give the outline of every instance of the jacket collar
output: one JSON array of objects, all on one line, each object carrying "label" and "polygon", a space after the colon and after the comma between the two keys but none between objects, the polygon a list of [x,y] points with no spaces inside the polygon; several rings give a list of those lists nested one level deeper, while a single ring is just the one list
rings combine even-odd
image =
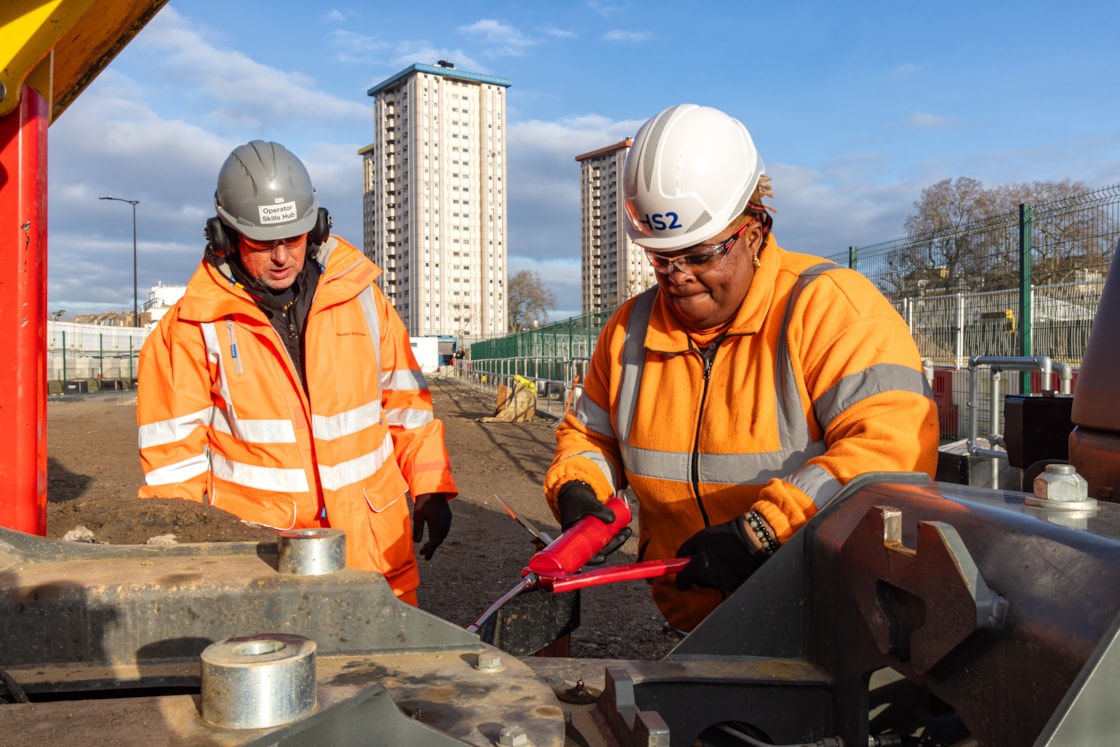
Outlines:
[{"label": "jacket collar", "polygon": [[[248,292],[233,281],[227,274],[204,259],[188,282],[187,290],[180,302],[180,319],[196,322],[208,322],[227,317],[240,316],[267,325],[271,324]],[[320,248],[318,260],[324,268],[317,287],[313,309],[329,304],[336,304],[353,298],[381,274],[381,270],[371,262],[364,260],[364,255],[348,242],[332,235]]]},{"label": "jacket collar", "polygon": [[[725,335],[749,335],[757,333],[762,327],[773,303],[775,288],[784,253],[770,233],[760,254],[761,266],[756,269],[746,296],[726,328]],[[668,353],[683,353],[691,348],[687,329],[672,312],[658,285],[645,340],[645,347],[650,350]]]}]

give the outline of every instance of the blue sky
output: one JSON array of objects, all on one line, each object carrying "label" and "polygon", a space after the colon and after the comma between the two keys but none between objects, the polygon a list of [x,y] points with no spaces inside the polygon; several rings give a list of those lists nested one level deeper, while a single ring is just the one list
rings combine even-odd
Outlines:
[{"label": "blue sky", "polygon": [[922,189],[943,179],[969,176],[986,184],[1072,179],[1096,188],[1120,182],[1120,55],[1115,52],[1120,3],[963,2],[759,3],[736,1],[445,2],[325,4],[251,0],[170,2],[49,129],[49,306],[74,312],[132,309],[132,211],[127,204],[97,200],[103,194],[137,200],[139,297],[155,284],[184,284],[202,257],[202,225],[212,213],[216,172],[231,149],[255,137],[282,142],[305,162],[340,235],[361,246],[361,162],[357,151],[372,141],[372,101],[365,91],[409,65],[448,59],[460,69],[508,78],[509,270],[536,270],[558,299],[553,321],[579,313],[579,170],[574,156],[632,136],[644,120],[671,104],[690,102],[722,108],[748,126],[773,180],[776,236],[784,248],[826,256],[898,236]]}]

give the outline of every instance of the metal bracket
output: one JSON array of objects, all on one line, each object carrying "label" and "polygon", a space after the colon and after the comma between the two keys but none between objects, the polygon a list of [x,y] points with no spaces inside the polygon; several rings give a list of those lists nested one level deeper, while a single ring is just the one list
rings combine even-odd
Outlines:
[{"label": "metal bracket", "polygon": [[902,541],[902,513],[898,508],[877,506],[867,512],[845,541],[840,551],[851,591],[881,653],[893,656],[920,675],[927,673],[977,630],[1001,630],[1007,613],[1008,601],[989,588],[961,538],[952,525],[943,522],[923,521],[918,524],[916,549],[907,548]]}]

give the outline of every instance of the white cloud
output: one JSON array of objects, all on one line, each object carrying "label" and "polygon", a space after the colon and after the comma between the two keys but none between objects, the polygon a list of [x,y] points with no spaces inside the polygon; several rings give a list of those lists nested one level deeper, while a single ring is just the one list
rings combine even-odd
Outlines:
[{"label": "white cloud", "polygon": [[570,39],[574,39],[579,36],[573,31],[567,29],[563,29],[555,27],[549,27],[542,30],[544,34],[555,38]]},{"label": "white cloud", "polygon": [[649,41],[655,38],[653,34],[648,32],[633,31],[616,29],[607,32],[600,38],[604,41],[613,42],[628,42],[632,43]]},{"label": "white cloud", "polygon": [[[332,211],[337,232],[361,245],[361,165],[357,150],[368,143],[338,142],[337,120],[370,121],[370,107],[320,92],[309,78],[280,71],[211,45],[167,7],[142,41],[163,56],[157,78],[166,88],[153,90],[113,67],[103,72],[51,127],[48,182],[50,254],[48,292],[52,305],[76,309],[132,307],[132,242],[130,206],[97,198],[108,195],[137,200],[137,273],[141,303],[152,284],[184,284],[202,257],[204,221],[213,214],[213,195],[217,172],[232,148],[254,137],[286,143],[306,164],[319,193],[321,203]],[[190,121],[170,115],[152,106],[167,91],[188,91],[210,105]],[[209,56],[219,62],[201,64]]]},{"label": "white cloud", "polygon": [[914,128],[923,129],[945,129],[953,126],[953,120],[944,116],[921,112],[917,112],[908,116],[905,120],[906,125]]},{"label": "white cloud", "polygon": [[328,32],[329,46],[334,52],[335,59],[347,63],[368,65],[380,60],[380,55],[390,49],[389,44],[371,36],[347,29],[336,29]]},{"label": "white cloud", "polygon": [[485,54],[492,57],[515,56],[523,56],[529,48],[535,46],[538,42],[510,25],[494,19],[482,19],[468,26],[459,26],[458,31],[468,36],[480,38],[488,45]]},{"label": "white cloud", "polygon": [[135,42],[142,49],[150,51],[167,78],[178,82],[180,90],[190,91],[189,103],[196,111],[205,110],[207,119],[228,129],[263,129],[270,123],[291,118],[297,107],[301,117],[323,123],[368,114],[368,108],[361,104],[336,97],[321,90],[309,76],[295,71],[284,71],[257,62],[240,52],[209,43],[209,33],[189,22],[170,8],[166,8]]},{"label": "white cloud", "polygon": [[480,73],[490,73],[490,68],[460,48],[437,47],[425,41],[403,41],[395,46],[392,58],[395,68],[391,74],[395,73],[404,68],[416,63],[433,64],[440,60],[446,60],[452,62],[458,68]]},{"label": "white cloud", "polygon": [[615,4],[599,1],[601,0],[587,0],[584,5],[589,9],[601,16],[608,17],[626,12],[627,4]]}]

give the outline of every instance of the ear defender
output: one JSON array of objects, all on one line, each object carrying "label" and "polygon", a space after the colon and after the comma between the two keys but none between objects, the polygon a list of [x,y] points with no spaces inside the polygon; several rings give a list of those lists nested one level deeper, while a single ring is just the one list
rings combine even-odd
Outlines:
[{"label": "ear defender", "polygon": [[233,250],[236,243],[235,237],[231,236],[230,231],[218,217],[214,216],[207,220],[204,229],[204,235],[208,242],[208,250],[218,257],[224,257]]},{"label": "ear defender", "polygon": [[329,239],[331,229],[333,222],[326,208],[320,207],[318,210],[316,223],[308,235],[308,243],[318,245],[325,243]]}]

